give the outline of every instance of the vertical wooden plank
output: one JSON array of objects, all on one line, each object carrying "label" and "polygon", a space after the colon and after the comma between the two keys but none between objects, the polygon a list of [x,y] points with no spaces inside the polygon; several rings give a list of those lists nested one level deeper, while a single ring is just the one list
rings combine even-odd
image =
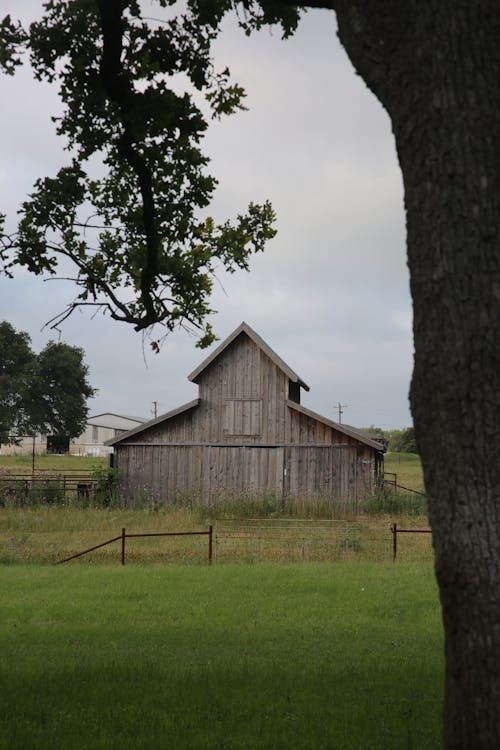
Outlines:
[{"label": "vertical wooden plank", "polygon": [[175,447],[171,446],[168,446],[168,455],[169,477],[169,491],[167,500],[169,504],[172,504],[176,496],[177,492],[177,481],[176,462]]},{"label": "vertical wooden plank", "polygon": [[307,449],[308,454],[307,483],[307,488],[308,496],[312,498],[317,494],[317,450],[314,446]]},{"label": "vertical wooden plank", "polygon": [[268,473],[268,456],[270,449],[266,448],[261,449],[255,448],[256,452],[259,456],[260,453],[259,467],[258,478],[258,491],[261,493],[268,493],[267,471]]},{"label": "vertical wooden plank", "polygon": [[242,342],[240,360],[241,375],[240,380],[240,390],[239,395],[241,399],[249,394],[249,371],[250,367],[249,356],[249,343],[246,337]]},{"label": "vertical wooden plank", "polygon": [[252,434],[261,436],[262,432],[262,425],[261,421],[262,407],[262,401],[251,401],[251,408],[252,411],[251,416],[251,428]]},{"label": "vertical wooden plank", "polygon": [[151,445],[143,448],[145,455],[145,460],[143,464],[144,478],[147,483],[149,499],[154,502],[157,500],[157,487],[159,479],[158,472],[158,450],[157,446]]},{"label": "vertical wooden plank", "polygon": [[292,425],[292,420],[293,416],[292,411],[288,406],[285,406],[284,411],[284,429],[283,442],[287,443],[291,443]]},{"label": "vertical wooden plank", "polygon": [[268,475],[269,489],[272,489],[274,485],[277,500],[283,502],[284,486],[284,448],[280,447],[269,451],[269,458]]},{"label": "vertical wooden plank", "polygon": [[236,358],[234,366],[235,386],[235,398],[241,398],[243,394],[244,361],[244,352],[240,344],[235,350],[235,356]]},{"label": "vertical wooden plank", "polygon": [[201,484],[200,486],[202,501],[204,505],[209,505],[209,494],[210,488],[209,481],[210,477],[209,470],[210,450],[210,446],[201,446],[201,457],[200,455],[201,463]]},{"label": "vertical wooden plank", "polygon": [[266,366],[268,375],[267,394],[267,432],[268,432],[266,440],[271,443],[277,443],[276,423],[277,417],[276,413],[275,388],[276,367],[266,356]]},{"label": "vertical wooden plank", "polygon": [[250,422],[250,403],[247,399],[243,401],[239,402],[241,404],[242,416],[242,428],[241,433],[246,436],[251,435]]},{"label": "vertical wooden plank", "polygon": [[273,366],[273,372],[274,378],[272,395],[273,399],[273,405],[272,403],[273,410],[274,432],[274,442],[278,443],[281,442],[280,421],[280,380],[280,373],[277,367]]},{"label": "vertical wooden plank", "polygon": [[217,457],[218,448],[214,446],[210,446],[209,449],[209,478],[208,482],[209,486],[209,507],[213,504],[217,489],[215,480],[216,476],[216,464],[218,456]]},{"label": "vertical wooden plank", "polygon": [[201,502],[203,498],[203,481],[202,472],[203,470],[202,459],[204,448],[201,446],[194,446],[194,455],[195,457],[192,468],[193,486]]},{"label": "vertical wooden plank", "polygon": [[233,482],[233,460],[232,462],[234,448],[223,448],[224,458],[224,491],[225,495],[230,495],[234,493]]}]

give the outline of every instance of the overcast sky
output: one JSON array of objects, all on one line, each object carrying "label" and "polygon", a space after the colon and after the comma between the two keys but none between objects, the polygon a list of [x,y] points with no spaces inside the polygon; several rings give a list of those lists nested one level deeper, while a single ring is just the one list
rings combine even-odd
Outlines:
[{"label": "overcast sky", "polygon": [[[214,294],[212,324],[221,340],[245,319],[310,386],[301,403],[337,420],[336,402],[346,404],[342,421],[358,426],[402,427],[410,424],[408,393],[412,364],[411,306],[406,261],[402,181],[388,116],[353,69],[337,38],[334,13],[310,10],[293,39],[283,42],[278,32],[263,31],[247,39],[234,22],[227,23],[217,46],[217,67],[230,66],[233,78],[246,88],[248,110],[211,125],[204,145],[219,185],[210,213],[222,221],[244,211],[249,202],[270,199],[278,216],[278,234],[263,254],[253,258],[250,272],[221,277]],[[90,403],[91,415],[107,411],[150,418],[153,400],[158,402],[159,414],[195,397],[197,388],[186,377],[208,353],[195,348],[196,339],[183,331],[168,336],[159,355],[151,353],[147,342],[130,328],[103,317],[77,313],[64,323],[61,341],[84,348],[92,384],[99,393]],[[37,177],[53,176],[67,159],[49,118],[60,108],[54,89],[32,81],[27,67],[12,77],[0,76],[1,116],[0,162],[1,210],[12,217]],[[72,301],[72,290],[65,282],[40,280],[23,271],[13,281],[0,277],[0,318],[29,333],[36,351],[58,335],[42,326]],[[34,17],[40,10],[41,2],[2,0],[2,9],[16,17]]]}]

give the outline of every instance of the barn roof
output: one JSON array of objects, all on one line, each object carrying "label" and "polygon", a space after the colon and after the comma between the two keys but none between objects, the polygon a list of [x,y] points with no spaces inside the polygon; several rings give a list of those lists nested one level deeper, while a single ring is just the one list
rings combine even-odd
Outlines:
[{"label": "barn roof", "polygon": [[233,342],[239,336],[244,333],[273,361],[275,365],[285,373],[292,382],[297,383],[308,392],[309,387],[288,365],[246,322],[242,322],[188,377],[189,381],[197,383],[203,371],[217,359]]},{"label": "barn roof", "polygon": [[341,433],[353,438],[367,445],[380,451],[384,451],[383,445],[379,442],[372,439],[364,432],[355,428],[338,423],[323,416],[294,402],[287,400],[287,406],[315,420],[319,421]]},{"label": "barn roof", "polygon": [[118,443],[150,428],[160,424],[180,414],[190,410],[198,406],[200,399],[197,398],[162,415],[154,419],[145,422],[130,430],[125,433],[107,441],[104,444],[108,446],[112,446]]}]

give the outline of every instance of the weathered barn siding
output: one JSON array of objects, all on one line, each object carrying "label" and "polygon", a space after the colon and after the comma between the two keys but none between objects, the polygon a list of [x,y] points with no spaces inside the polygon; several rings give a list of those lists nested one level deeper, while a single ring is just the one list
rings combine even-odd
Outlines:
[{"label": "weathered barn siding", "polygon": [[114,441],[115,463],[120,475],[122,492],[130,502],[145,497],[168,503],[183,496],[198,497],[206,503],[214,502],[217,498],[238,495],[272,494],[284,503],[296,497],[321,497],[354,498],[361,497],[372,488],[382,460],[382,448],[362,435],[315,414],[300,405],[300,388],[309,388],[245,323],[189,377],[198,384],[199,396],[194,401],[129,433]]}]

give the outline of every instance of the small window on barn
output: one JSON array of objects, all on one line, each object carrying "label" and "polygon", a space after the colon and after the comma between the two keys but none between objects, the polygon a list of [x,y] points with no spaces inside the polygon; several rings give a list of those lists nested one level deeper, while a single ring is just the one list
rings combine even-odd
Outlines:
[{"label": "small window on barn", "polygon": [[225,436],[255,436],[262,434],[261,421],[261,405],[262,403],[260,399],[228,399],[224,401],[223,422],[223,432]]},{"label": "small window on barn", "polygon": [[98,440],[98,427],[94,425],[93,427],[92,425],[92,441],[96,443]]},{"label": "small window on barn", "polygon": [[300,404],[300,387],[299,383],[290,381],[289,379],[288,398],[289,400],[298,404]]}]

